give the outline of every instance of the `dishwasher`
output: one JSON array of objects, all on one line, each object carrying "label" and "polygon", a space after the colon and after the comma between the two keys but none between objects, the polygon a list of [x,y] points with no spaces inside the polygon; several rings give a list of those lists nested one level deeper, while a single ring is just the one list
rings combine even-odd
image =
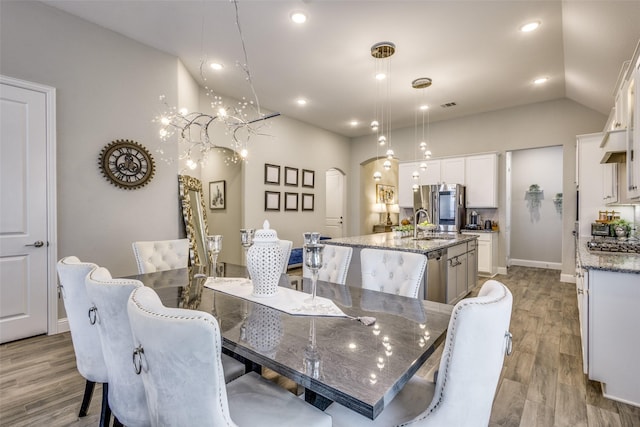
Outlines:
[{"label": "dishwasher", "polygon": [[425,282],[424,299],[435,302],[446,303],[447,273],[447,249],[439,249],[428,252],[426,255],[428,259],[425,276]]}]

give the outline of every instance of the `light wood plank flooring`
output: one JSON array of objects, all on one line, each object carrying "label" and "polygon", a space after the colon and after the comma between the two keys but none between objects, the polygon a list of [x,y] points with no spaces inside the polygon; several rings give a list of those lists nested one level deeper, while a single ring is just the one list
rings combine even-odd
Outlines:
[{"label": "light wood plank flooring", "polygon": [[[506,359],[495,400],[490,426],[541,426],[640,427],[640,409],[603,398],[600,393],[599,384],[588,380],[582,373],[582,366],[577,308],[574,285],[559,282],[559,271],[520,267],[511,267],[508,275],[495,277],[511,289],[514,299],[511,329],[514,339],[514,353]],[[99,417],[101,388],[97,385],[88,416],[80,420],[77,416],[85,381],[76,371],[73,351],[69,333],[52,336],[41,336],[0,345],[0,426],[97,426]],[[438,358],[431,358],[418,373],[426,377],[431,376],[438,362]],[[281,378],[273,378],[293,390],[297,388]],[[478,293],[479,285],[472,294]]]}]

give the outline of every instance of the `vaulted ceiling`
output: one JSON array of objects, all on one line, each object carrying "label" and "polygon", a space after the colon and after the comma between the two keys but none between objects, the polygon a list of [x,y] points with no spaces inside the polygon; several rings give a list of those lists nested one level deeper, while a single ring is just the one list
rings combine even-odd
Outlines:
[{"label": "vaulted ceiling", "polygon": [[[423,101],[430,105],[429,120],[438,121],[526,104],[566,97],[606,115],[614,104],[613,92],[623,61],[630,59],[640,38],[640,1],[591,0],[547,1],[508,0],[417,1],[237,0],[237,10],[254,88],[262,107],[349,137],[369,134],[376,104],[388,99],[391,128],[414,126],[416,106]],[[48,4],[180,58],[199,82],[202,59],[225,64],[218,73],[206,67],[207,83],[219,94],[236,98],[252,98],[251,89],[239,64],[245,63],[241,40],[236,23],[236,9],[232,1],[48,0]],[[374,75],[375,61],[370,52],[371,45],[381,41],[392,41],[397,49],[389,61],[388,95],[379,93]],[[419,77],[430,77],[434,82],[428,89],[413,89],[410,82]],[[308,17],[305,24],[293,24],[289,18],[292,11],[304,11]],[[518,28],[531,20],[542,24],[535,32],[523,33]],[[545,85],[533,85],[533,79],[543,76],[550,78]],[[295,101],[302,96],[308,103],[301,108]],[[441,104],[456,102],[456,107],[442,108]]]}]

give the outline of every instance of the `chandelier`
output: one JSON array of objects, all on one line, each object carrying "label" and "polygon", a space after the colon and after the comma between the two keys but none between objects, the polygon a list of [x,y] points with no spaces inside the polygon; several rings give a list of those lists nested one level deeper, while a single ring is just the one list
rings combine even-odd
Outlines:
[{"label": "chandelier", "polygon": [[[246,160],[249,154],[249,139],[255,135],[265,135],[260,131],[266,120],[280,115],[280,113],[274,113],[266,114],[261,111],[259,101],[254,87],[251,73],[248,64],[248,58],[244,38],[240,24],[237,0],[232,0],[235,8],[236,25],[241,43],[244,56],[244,64],[236,64],[244,73],[254,99],[248,101],[245,97],[233,105],[225,105],[225,100],[206,85],[206,77],[203,70],[207,62],[206,57],[201,58],[200,69],[200,74],[205,86],[206,95],[210,98],[213,113],[197,112],[188,112],[186,109],[168,105],[164,95],[160,95],[160,101],[165,108],[164,112],[155,117],[154,121],[160,124],[159,136],[163,143],[170,143],[176,135],[178,142],[178,159],[186,161],[186,165],[191,169],[204,165],[210,152],[228,148],[234,153],[226,159],[227,163],[235,163]],[[216,129],[220,130],[230,139],[227,144],[217,141],[213,136]],[[164,158],[164,148],[159,148],[158,153]],[[203,13],[203,27],[205,21]]]},{"label": "chandelier", "polygon": [[[430,158],[432,154],[428,147],[427,141],[428,137],[425,140],[425,112],[427,115],[427,134],[429,131],[429,117],[428,106],[424,101],[424,90],[432,85],[432,79],[425,77],[421,77],[412,81],[412,88],[421,90],[421,100],[420,105],[416,107],[415,116],[415,132],[416,136],[415,138],[417,146],[422,153],[423,160],[419,165],[419,169],[422,171],[426,171],[427,167],[425,160]],[[417,131],[418,127],[417,122],[417,115],[419,109],[422,115],[422,136],[420,141],[418,144]],[[414,170],[412,176],[414,183],[412,187],[413,191],[417,191],[419,187],[418,181],[420,177],[420,173],[416,170]]]},{"label": "chandelier", "polygon": [[[376,159],[379,159],[379,148],[387,145],[387,149],[385,153],[386,159],[383,164],[384,170],[389,170],[391,166],[391,161],[394,157],[394,152],[391,147],[390,132],[390,104],[389,100],[390,58],[395,52],[395,44],[386,41],[374,44],[371,48],[371,56],[376,59],[375,64],[375,77],[378,82],[376,96],[374,119],[371,123],[371,127],[372,131],[376,132]],[[382,174],[376,170],[373,176],[374,180],[378,181],[382,178]],[[381,105],[377,104],[379,99],[382,100]]]}]

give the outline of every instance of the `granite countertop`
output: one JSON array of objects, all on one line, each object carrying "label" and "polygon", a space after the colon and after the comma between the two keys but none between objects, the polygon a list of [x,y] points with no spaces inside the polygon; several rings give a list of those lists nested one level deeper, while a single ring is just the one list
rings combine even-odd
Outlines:
[{"label": "granite countertop", "polygon": [[582,268],[589,270],[599,270],[625,273],[640,274],[640,254],[626,253],[614,253],[591,251],[587,248],[587,243],[592,239],[588,237],[581,237],[578,241],[577,255]]},{"label": "granite countertop", "polygon": [[463,229],[462,228],[461,233],[499,233],[499,230],[487,229]]},{"label": "granite countertop", "polygon": [[446,248],[477,239],[476,235],[469,234],[447,233],[440,233],[429,235],[435,237],[433,240],[415,240],[411,237],[395,238],[393,232],[359,236],[333,239],[325,243],[331,244],[361,248],[379,248],[422,253],[425,253],[440,249]]}]

